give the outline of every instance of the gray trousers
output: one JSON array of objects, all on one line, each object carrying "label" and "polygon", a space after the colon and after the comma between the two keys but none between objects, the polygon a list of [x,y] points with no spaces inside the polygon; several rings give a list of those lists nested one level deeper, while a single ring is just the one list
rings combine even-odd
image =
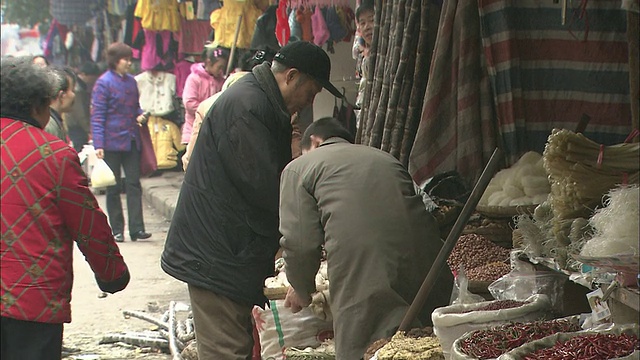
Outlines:
[{"label": "gray trousers", "polygon": [[188,287],[196,335],[196,340],[199,360],[252,360],[253,343],[253,326],[251,313],[253,306],[239,304],[226,297],[201,288],[190,285]]}]

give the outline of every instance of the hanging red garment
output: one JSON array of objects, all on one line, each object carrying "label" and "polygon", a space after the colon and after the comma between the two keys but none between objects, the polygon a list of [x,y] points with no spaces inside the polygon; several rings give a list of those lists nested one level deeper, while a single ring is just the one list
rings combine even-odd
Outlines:
[{"label": "hanging red garment", "polygon": [[276,36],[278,40],[280,46],[283,46],[287,44],[290,37],[290,28],[288,22],[286,7],[286,1],[280,1],[276,13],[277,22],[276,23]]},{"label": "hanging red garment", "polygon": [[311,18],[312,13],[309,7],[299,7],[296,11],[296,19],[300,25],[302,33],[302,40],[310,42],[313,41],[312,25]]}]

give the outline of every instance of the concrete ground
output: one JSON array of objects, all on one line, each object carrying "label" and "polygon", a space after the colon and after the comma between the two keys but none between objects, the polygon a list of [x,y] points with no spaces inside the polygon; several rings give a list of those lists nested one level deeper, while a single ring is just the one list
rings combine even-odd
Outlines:
[{"label": "concrete ground", "polygon": [[[171,217],[182,179],[183,172],[169,172],[157,177],[142,179],[145,223],[147,231],[154,235],[148,239],[131,242],[125,228],[125,242],[118,245],[129,268],[132,280],[124,291],[103,298],[99,297],[100,291],[95,282],[94,276],[80,251],[76,249],[74,256],[74,270],[75,274],[72,303],[72,323],[65,325],[64,336],[64,347],[76,350],[65,359],[140,359],[159,360],[172,359],[169,355],[118,345],[98,345],[99,341],[105,333],[128,331],[143,331],[153,329],[153,325],[145,321],[133,318],[125,319],[122,314],[123,310],[145,311],[159,318],[168,307],[171,300],[180,301],[188,304],[188,294],[186,285],[162,272],[159,261]],[[101,207],[106,210],[105,195],[96,195]],[[123,206],[127,205],[123,195]]]}]

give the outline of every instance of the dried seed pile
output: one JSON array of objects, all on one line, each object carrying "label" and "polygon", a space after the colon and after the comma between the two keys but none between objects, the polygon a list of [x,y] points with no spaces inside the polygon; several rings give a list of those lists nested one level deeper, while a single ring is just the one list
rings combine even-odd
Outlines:
[{"label": "dried seed pile", "polygon": [[503,262],[494,262],[474,268],[467,271],[467,275],[468,279],[474,281],[489,282],[494,281],[499,278],[505,275],[511,271],[511,266]]},{"label": "dried seed pile", "polygon": [[492,263],[509,261],[510,250],[500,247],[484,237],[476,234],[468,234],[460,237],[457,242],[447,261],[448,264],[452,271],[458,271],[461,265],[468,271],[477,267]]}]

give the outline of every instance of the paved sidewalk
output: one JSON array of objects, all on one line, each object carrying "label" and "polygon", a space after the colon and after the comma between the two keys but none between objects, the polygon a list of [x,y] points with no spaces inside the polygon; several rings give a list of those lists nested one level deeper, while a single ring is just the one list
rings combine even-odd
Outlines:
[{"label": "paved sidewalk", "polygon": [[148,178],[142,178],[141,181],[143,196],[155,209],[158,212],[168,220],[172,218],[177,200],[184,176],[184,172],[171,171],[169,172],[162,172],[161,176],[159,176]]}]

